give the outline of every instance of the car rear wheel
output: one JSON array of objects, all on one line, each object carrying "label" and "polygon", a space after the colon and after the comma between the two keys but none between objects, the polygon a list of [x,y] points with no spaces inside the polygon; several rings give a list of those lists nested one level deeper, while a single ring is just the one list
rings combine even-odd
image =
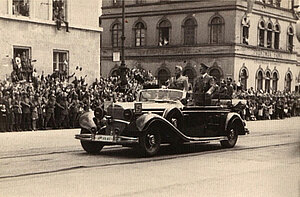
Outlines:
[{"label": "car rear wheel", "polygon": [[[99,153],[102,149],[104,145],[102,144],[104,143],[91,141],[80,140],[81,145],[84,150],[88,153],[93,153],[91,154]],[[89,131],[85,129],[81,129],[81,134],[87,134],[91,133]]]},{"label": "car rear wheel", "polygon": [[161,142],[161,137],[160,133],[158,129],[154,127],[151,127],[151,128],[145,131],[140,135],[139,139],[140,147],[139,147],[141,151],[144,156],[154,156],[159,150]]},{"label": "car rear wheel", "polygon": [[228,128],[227,132],[227,136],[228,140],[224,140],[220,142],[222,146],[222,147],[227,148],[233,148],[235,145],[237,141],[238,137],[238,126],[234,121]]}]

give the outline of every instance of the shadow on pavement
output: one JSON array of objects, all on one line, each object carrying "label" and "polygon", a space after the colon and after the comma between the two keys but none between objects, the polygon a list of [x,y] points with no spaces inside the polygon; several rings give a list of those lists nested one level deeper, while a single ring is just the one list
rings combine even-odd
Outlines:
[{"label": "shadow on pavement", "polygon": [[[175,147],[170,145],[163,145],[161,146],[159,151],[155,157],[168,156],[172,156],[195,153],[205,153],[211,151],[220,150],[224,149],[218,144],[204,144],[199,143],[197,144],[183,144],[179,146]],[[121,147],[109,149],[111,148],[108,148],[104,149],[100,152],[96,154],[89,154],[83,151],[84,152],[76,153],[76,154],[80,156],[90,156],[92,155],[97,157],[98,156],[112,157],[123,158],[145,158],[138,150],[134,148],[123,147],[119,146]]]}]

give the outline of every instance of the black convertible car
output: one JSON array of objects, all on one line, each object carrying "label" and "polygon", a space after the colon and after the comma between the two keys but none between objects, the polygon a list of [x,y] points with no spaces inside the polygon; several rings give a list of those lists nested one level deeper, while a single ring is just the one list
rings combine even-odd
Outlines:
[{"label": "black convertible car", "polygon": [[111,103],[105,107],[100,107],[91,112],[87,112],[81,116],[79,121],[81,128],[81,133],[74,137],[79,139],[84,150],[89,153],[98,153],[105,145],[117,145],[129,146],[140,149],[146,156],[154,156],[158,151],[161,144],[168,143],[176,146],[185,143],[219,141],[223,147],[230,148],[234,147],[237,141],[239,135],[245,135],[248,131],[245,126],[245,122],[238,113],[234,112],[231,107],[219,105],[215,106],[195,106],[189,103],[185,97],[183,91],[171,89],[146,89],[139,93],[137,101],[133,102],[121,102]]}]

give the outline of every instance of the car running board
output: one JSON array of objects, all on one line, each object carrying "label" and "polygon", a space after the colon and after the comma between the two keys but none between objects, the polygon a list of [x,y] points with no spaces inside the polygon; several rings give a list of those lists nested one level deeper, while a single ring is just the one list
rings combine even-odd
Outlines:
[{"label": "car running board", "polygon": [[185,139],[186,137],[189,141],[190,142],[204,142],[219,141],[228,140],[228,137],[227,136],[211,137],[191,137],[185,136]]}]

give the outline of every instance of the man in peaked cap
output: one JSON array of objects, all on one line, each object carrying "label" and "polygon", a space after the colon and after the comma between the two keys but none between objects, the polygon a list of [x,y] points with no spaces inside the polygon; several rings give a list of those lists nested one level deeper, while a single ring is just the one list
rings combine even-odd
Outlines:
[{"label": "man in peaked cap", "polygon": [[206,65],[202,63],[201,62],[200,69],[200,76],[195,79],[193,90],[193,96],[194,104],[197,105],[210,105],[211,103],[211,96],[215,89],[216,88],[214,78],[207,73],[207,71],[209,67]]}]

